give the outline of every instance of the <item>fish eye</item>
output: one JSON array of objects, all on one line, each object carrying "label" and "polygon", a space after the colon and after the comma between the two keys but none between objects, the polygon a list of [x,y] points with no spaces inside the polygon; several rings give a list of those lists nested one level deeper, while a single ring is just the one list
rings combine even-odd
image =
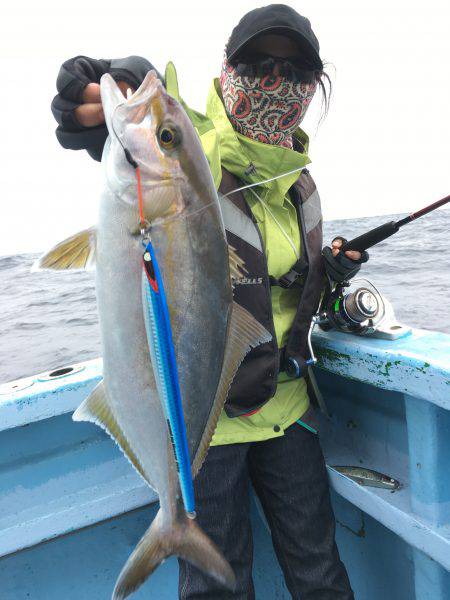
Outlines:
[{"label": "fish eye", "polygon": [[180,140],[180,136],[176,128],[170,125],[162,125],[158,132],[158,139],[160,146],[164,149],[173,149],[179,144]]}]

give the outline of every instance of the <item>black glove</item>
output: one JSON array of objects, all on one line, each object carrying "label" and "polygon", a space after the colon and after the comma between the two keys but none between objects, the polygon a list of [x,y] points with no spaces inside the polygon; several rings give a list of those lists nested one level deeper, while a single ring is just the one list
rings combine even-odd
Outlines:
[{"label": "black glove", "polygon": [[[107,129],[105,124],[95,127],[85,127],[78,122],[73,112],[82,102],[83,89],[90,83],[99,83],[102,75],[108,72],[117,81],[124,81],[135,89],[139,87],[148,71],[154,69],[153,65],[146,59],[138,56],[134,56],[118,59],[94,59],[83,56],[78,56],[64,62],[60,69],[57,80],[57,89],[59,93],[54,97],[51,106],[52,112],[58,124],[56,135],[62,147],[76,150],[85,149],[96,160],[100,161],[104,144],[108,135]],[[161,76],[157,71],[159,79],[163,80]]]},{"label": "black glove", "polygon": [[[339,283],[350,280],[352,278],[357,274],[360,269],[362,263],[368,262],[369,257],[368,251],[362,251],[360,260],[353,260],[347,257],[344,252],[340,251],[336,256],[333,256],[331,247],[325,247],[322,251],[326,273],[334,282]],[[343,246],[347,241],[345,238],[339,237],[332,240],[341,239]]]}]

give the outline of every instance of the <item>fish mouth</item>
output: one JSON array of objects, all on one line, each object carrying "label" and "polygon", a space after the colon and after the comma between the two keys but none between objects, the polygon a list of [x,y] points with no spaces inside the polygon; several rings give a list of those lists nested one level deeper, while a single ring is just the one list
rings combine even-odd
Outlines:
[{"label": "fish mouth", "polygon": [[[147,73],[139,88],[115,108],[115,116],[122,132],[129,131],[129,135],[122,144],[131,154],[139,168],[139,184],[147,220],[150,225],[168,215],[173,215],[183,210],[180,189],[183,185],[185,178],[177,159],[166,156],[157,139],[158,128],[165,118],[173,102],[154,70]],[[121,198],[130,206],[135,208],[139,194],[136,191],[136,181],[129,168],[123,170],[123,177],[121,183]],[[136,233],[133,226],[132,233]]]},{"label": "fish mouth", "polygon": [[[175,181],[182,178],[177,162],[172,159],[169,161],[158,141],[158,129],[165,120],[173,101],[154,70],[148,72],[138,89],[114,109],[113,117],[122,133],[122,139],[116,134],[121,144],[131,155],[140,170],[141,184],[142,189],[158,187],[167,184],[164,180]],[[125,136],[125,131],[130,131],[128,140]]]},{"label": "fish mouth", "polygon": [[147,73],[139,88],[135,92],[128,96],[124,104],[130,108],[137,108],[142,105],[147,103],[159,92],[163,92],[164,90],[161,80],[159,79],[155,70],[152,70]]},{"label": "fish mouth", "polygon": [[[138,89],[133,94],[128,88],[128,95],[119,103],[114,108],[111,119],[115,133],[114,121],[119,131],[130,125],[141,123],[149,112],[150,107],[154,104],[161,104],[164,98],[169,97],[161,81],[158,77],[155,70],[150,70],[146,75]],[[115,136],[119,137],[117,132]]]}]

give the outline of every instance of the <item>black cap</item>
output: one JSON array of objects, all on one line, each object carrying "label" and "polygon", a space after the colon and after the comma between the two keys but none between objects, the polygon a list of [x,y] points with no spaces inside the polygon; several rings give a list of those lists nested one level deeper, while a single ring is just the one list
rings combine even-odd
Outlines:
[{"label": "black cap", "polygon": [[321,70],[323,66],[319,53],[319,43],[311,27],[309,20],[298,13],[292,8],[283,4],[272,4],[267,6],[255,9],[244,15],[232,32],[226,47],[227,59],[231,62],[239,58],[240,53],[248,43],[261,35],[278,33],[288,36],[297,42],[299,46],[299,52],[303,54],[313,69]]}]

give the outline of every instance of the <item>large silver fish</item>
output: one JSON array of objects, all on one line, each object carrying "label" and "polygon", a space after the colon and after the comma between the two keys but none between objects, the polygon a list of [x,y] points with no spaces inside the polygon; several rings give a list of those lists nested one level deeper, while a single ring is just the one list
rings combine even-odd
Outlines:
[{"label": "large silver fish", "polygon": [[175,554],[192,563],[230,588],[234,586],[234,574],[220,552],[183,509],[173,449],[155,382],[146,334],[141,286],[143,245],[140,231],[136,171],[126,158],[124,148],[139,165],[144,213],[166,292],[174,341],[193,477],[202,465],[230,386],[239,365],[250,348],[270,340],[270,334],[245,310],[233,302],[232,279],[241,276],[245,268],[233,250],[228,247],[218,199],[208,164],[195,129],[180,104],[168,95],[152,70],[136,92],[126,100],[110,75],[103,75],[101,82],[101,95],[109,134],[103,157],[106,183],[101,202],[98,225],[62,242],[39,260],[38,267],[54,269],[85,268],[96,262],[96,286],[103,354],[103,380],[75,412],[74,419],[95,422],[112,436],[141,476],[159,494],[160,506],[158,514],[123,568],[113,594],[114,600],[125,598],[141,584],[166,557]]}]

